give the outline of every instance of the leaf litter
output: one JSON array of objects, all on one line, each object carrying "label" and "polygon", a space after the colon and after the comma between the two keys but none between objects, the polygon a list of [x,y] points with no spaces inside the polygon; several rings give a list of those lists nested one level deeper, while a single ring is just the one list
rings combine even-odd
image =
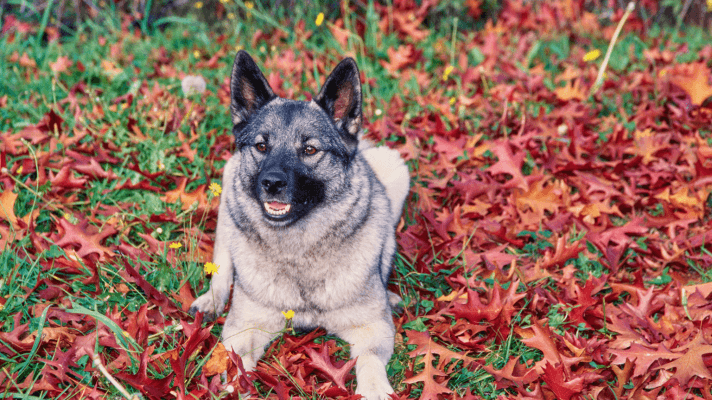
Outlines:
[{"label": "leaf litter", "polygon": [[[385,51],[367,47],[361,64],[366,80],[367,137],[399,150],[408,161],[414,186],[397,234],[400,251],[391,285],[405,299],[405,311],[397,316],[397,353],[389,366],[398,398],[445,399],[467,398],[624,399],[712,398],[711,250],[712,121],[709,44],[701,45],[697,60],[677,62],[690,48],[663,35],[635,36],[635,16],[622,35],[628,64],[609,70],[599,93],[589,96],[599,64],[589,53],[595,45],[603,49],[613,30],[572,2],[507,2],[498,19],[452,43],[437,37],[425,21],[438,2],[401,1],[375,8],[374,33],[357,29],[362,38],[388,40]],[[21,126],[5,123],[0,140],[0,242],[3,277],[0,281],[0,390],[16,396],[23,393],[59,398],[104,398],[119,393],[89,362],[95,354],[117,380],[145,398],[209,398],[242,395],[283,399],[294,397],[357,398],[346,345],[318,330],[300,335],[288,330],[271,345],[254,372],[240,375],[241,361],[219,345],[219,325],[205,324],[186,315],[187,308],[207,283],[201,272],[212,252],[218,200],[213,188],[232,149],[227,108],[229,102],[228,69],[235,44],[215,32],[212,49],[168,48],[156,43],[143,71],[133,66],[137,31],[125,22],[100,61],[63,53],[40,64],[24,50],[4,55],[22,82],[54,76],[63,82],[64,93],[49,105],[46,93],[32,93],[16,114],[31,122]],[[242,44],[256,51],[277,94],[293,97],[313,90],[318,76],[344,53],[334,48],[318,55],[309,45],[311,33],[292,43],[282,28],[273,35],[259,29]],[[5,43],[13,44],[37,29],[9,17],[3,28]],[[349,47],[350,23],[339,17],[321,34]],[[208,77],[186,96],[177,89],[182,78],[203,73]],[[111,85],[122,80],[132,88],[115,91]],[[235,380],[229,387],[219,379],[222,373]],[[101,72],[95,79],[85,73],[87,67]],[[625,37],[641,37],[632,45]]]}]

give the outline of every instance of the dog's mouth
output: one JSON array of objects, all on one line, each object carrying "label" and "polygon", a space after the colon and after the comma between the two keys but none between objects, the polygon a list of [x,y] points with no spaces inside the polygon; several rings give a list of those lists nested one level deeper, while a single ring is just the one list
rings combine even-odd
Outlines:
[{"label": "dog's mouth", "polygon": [[278,202],[276,200],[271,202],[264,202],[264,208],[267,213],[271,216],[278,217],[285,215],[289,213],[291,209],[291,204]]}]

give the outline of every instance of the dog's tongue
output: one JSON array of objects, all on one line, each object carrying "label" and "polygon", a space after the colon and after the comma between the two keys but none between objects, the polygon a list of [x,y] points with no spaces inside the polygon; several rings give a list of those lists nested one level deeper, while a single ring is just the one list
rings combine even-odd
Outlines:
[{"label": "dog's tongue", "polygon": [[273,210],[281,211],[287,208],[288,206],[288,204],[277,202],[269,202],[268,204],[270,208],[275,209]]}]

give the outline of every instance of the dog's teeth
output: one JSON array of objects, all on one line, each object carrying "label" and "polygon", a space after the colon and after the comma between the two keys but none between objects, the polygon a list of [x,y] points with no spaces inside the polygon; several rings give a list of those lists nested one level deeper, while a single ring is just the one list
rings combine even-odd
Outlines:
[{"label": "dog's teeth", "polygon": [[275,216],[287,214],[291,208],[291,204],[286,204],[275,202],[272,204],[278,204],[284,207],[282,208],[277,208],[270,205],[270,203],[265,202],[264,205],[266,211],[271,215],[275,215]]}]

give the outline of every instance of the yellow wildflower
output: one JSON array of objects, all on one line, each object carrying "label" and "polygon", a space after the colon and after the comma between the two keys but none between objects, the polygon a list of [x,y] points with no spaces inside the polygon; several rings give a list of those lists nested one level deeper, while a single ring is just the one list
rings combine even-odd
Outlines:
[{"label": "yellow wildflower", "polygon": [[213,196],[217,196],[221,194],[222,190],[221,186],[217,183],[214,182],[210,184],[209,188],[210,192]]},{"label": "yellow wildflower", "polygon": [[211,262],[207,262],[204,266],[204,271],[206,275],[211,275],[218,272],[219,266]]},{"label": "yellow wildflower", "polygon": [[233,13],[228,13],[227,15],[228,19],[235,19],[235,14]]},{"label": "yellow wildflower", "polygon": [[449,76],[452,72],[454,69],[455,68],[451,65],[449,65],[445,70],[442,76],[442,80],[444,81],[448,80]]},{"label": "yellow wildflower", "polygon": [[282,311],[282,313],[285,317],[287,320],[291,320],[294,317],[295,313],[294,311],[290,309],[291,310],[286,311]]},{"label": "yellow wildflower", "polygon": [[229,3],[230,0],[221,0],[219,1],[223,4],[225,4]]},{"label": "yellow wildflower", "polygon": [[588,62],[593,61],[600,57],[601,55],[601,51],[597,49],[588,52],[584,55],[583,60],[583,61]]},{"label": "yellow wildflower", "polygon": [[194,7],[197,9],[201,9],[203,6],[203,2],[199,1],[197,2],[195,2]]},{"label": "yellow wildflower", "polygon": [[320,12],[317,17],[315,21],[315,24],[318,26],[322,25],[322,24],[324,20],[324,13],[322,13]]},{"label": "yellow wildflower", "polygon": [[454,105],[456,103],[456,99],[455,97],[451,97],[449,101],[450,105]]},{"label": "yellow wildflower", "polygon": [[177,242],[174,242],[169,245],[169,248],[174,249],[178,249],[182,247],[182,244]]},{"label": "yellow wildflower", "polygon": [[194,58],[200,58],[201,54],[198,50],[195,50],[193,53]]},{"label": "yellow wildflower", "polygon": [[251,9],[255,8],[254,7],[254,4],[250,1],[248,1],[244,3],[246,8]]}]

